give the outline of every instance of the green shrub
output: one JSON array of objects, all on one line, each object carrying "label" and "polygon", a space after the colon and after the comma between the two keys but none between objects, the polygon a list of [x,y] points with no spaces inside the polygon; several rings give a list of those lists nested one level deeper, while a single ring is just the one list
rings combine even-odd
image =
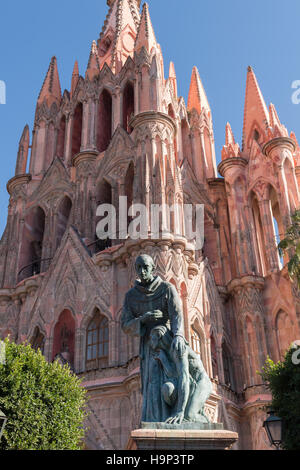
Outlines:
[{"label": "green shrub", "polygon": [[272,403],[272,408],[276,414],[283,420],[283,439],[282,448],[286,450],[300,450],[300,365],[292,360],[293,354],[300,359],[300,352],[292,347],[286,354],[283,362],[274,363],[269,357],[261,375],[266,382],[273,396]]},{"label": "green shrub", "polygon": [[40,351],[36,352],[28,345],[17,345],[6,339],[6,363],[0,366],[0,409],[7,415],[8,421],[0,445],[0,450],[78,450],[82,448],[84,434],[83,423],[85,416],[85,408],[86,392],[81,386],[80,381],[71,371],[68,366],[62,366],[58,362],[48,363]]}]

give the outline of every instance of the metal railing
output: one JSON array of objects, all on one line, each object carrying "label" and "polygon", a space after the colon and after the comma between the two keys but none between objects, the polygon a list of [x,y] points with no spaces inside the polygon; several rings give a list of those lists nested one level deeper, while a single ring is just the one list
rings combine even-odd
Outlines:
[{"label": "metal railing", "polygon": [[18,274],[18,282],[20,282],[25,279],[29,278],[47,271],[49,267],[52,260],[52,258],[47,258],[49,259],[39,259],[34,261],[28,265],[27,265],[20,270]]},{"label": "metal railing", "polygon": [[101,240],[100,239],[96,241],[86,246],[91,252],[92,254],[96,254],[105,250],[112,247],[112,241],[111,239]]}]

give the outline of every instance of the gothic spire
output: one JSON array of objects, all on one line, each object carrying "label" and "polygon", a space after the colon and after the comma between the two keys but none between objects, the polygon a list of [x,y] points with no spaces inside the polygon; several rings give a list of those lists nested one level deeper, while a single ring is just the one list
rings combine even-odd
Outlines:
[{"label": "gothic spire", "polygon": [[92,81],[94,77],[98,75],[100,72],[100,66],[98,52],[96,41],[93,41],[92,43],[90,55],[86,72],[86,78],[88,77],[90,81]]},{"label": "gothic spire", "polygon": [[43,85],[38,98],[38,104],[42,104],[46,100],[49,107],[55,102],[59,104],[61,100],[61,89],[58,71],[57,65],[57,61],[56,57],[52,57]]},{"label": "gothic spire", "polygon": [[76,89],[79,78],[79,69],[78,62],[76,59],[74,66],[73,73],[72,72],[71,90],[71,94],[70,92],[71,98],[73,96]]},{"label": "gothic spire", "polygon": [[228,158],[238,157],[240,153],[240,148],[238,143],[236,143],[232,129],[230,124],[228,123],[226,124],[225,137],[225,146],[223,146],[222,153],[221,152],[222,157],[222,161]]},{"label": "gothic spire", "polygon": [[243,149],[245,150],[250,148],[250,146],[255,132],[257,136],[256,140],[259,139],[259,134],[264,134],[269,122],[269,113],[252,67],[248,67],[245,102],[243,136]]},{"label": "gothic spire", "polygon": [[201,81],[199,73],[197,67],[193,67],[192,76],[191,80],[187,107],[190,112],[194,107],[200,115],[203,108],[210,112],[210,107],[206,95],[204,88]]},{"label": "gothic spire", "polygon": [[19,144],[17,160],[15,174],[17,176],[22,175],[26,173],[27,162],[29,149],[30,142],[29,127],[27,124],[24,128]]},{"label": "gothic spire", "polygon": [[225,145],[227,146],[231,144],[235,145],[235,140],[232,129],[230,123],[228,123],[226,124],[225,137]]},{"label": "gothic spire", "polygon": [[144,46],[148,53],[151,53],[152,48],[156,46],[157,43],[149,12],[149,8],[147,3],[144,3],[143,7],[142,12],[141,18],[135,43],[135,52],[139,52],[143,46]]},{"label": "gothic spire", "polygon": [[105,62],[114,72],[119,72],[129,56],[133,57],[134,51],[134,46],[140,20],[139,5],[141,1],[135,0],[109,0],[108,4],[110,8],[98,41],[98,52],[100,60],[100,68],[104,67]]}]

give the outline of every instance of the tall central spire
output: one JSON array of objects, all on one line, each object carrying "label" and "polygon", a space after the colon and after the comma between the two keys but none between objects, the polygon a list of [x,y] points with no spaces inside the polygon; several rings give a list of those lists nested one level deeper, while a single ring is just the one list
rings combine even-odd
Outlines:
[{"label": "tall central spire", "polygon": [[133,57],[134,53],[134,46],[140,21],[140,0],[108,0],[107,2],[110,8],[97,44],[98,46],[98,52],[101,69],[105,63],[115,72],[119,72],[129,56]]}]

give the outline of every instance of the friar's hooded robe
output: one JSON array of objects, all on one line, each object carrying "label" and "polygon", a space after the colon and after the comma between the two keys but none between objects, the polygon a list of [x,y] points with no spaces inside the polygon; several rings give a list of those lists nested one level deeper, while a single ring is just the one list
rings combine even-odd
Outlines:
[{"label": "friar's hooded robe", "polygon": [[[121,319],[122,330],[127,334],[141,337],[140,348],[141,370],[141,376],[143,400],[142,419],[143,422],[165,422],[170,415],[170,408],[163,399],[161,389],[164,383],[168,380],[160,364],[154,357],[154,353],[151,349],[149,344],[151,331],[155,326],[163,325],[167,327],[174,336],[180,336],[184,337],[183,328],[183,320],[182,303],[176,289],[172,284],[165,282],[157,275],[149,286],[143,286],[140,281],[136,281],[135,287],[128,292],[126,296]],[[152,312],[159,309],[163,314],[163,318],[149,323],[146,325],[141,323],[140,318],[147,312]]]}]

